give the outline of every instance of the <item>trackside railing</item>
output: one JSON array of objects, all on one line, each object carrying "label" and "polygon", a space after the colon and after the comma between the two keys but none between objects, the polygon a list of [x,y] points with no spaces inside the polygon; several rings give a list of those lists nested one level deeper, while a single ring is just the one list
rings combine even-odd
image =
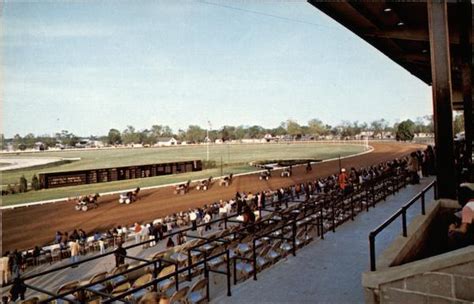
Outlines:
[{"label": "trackside railing", "polygon": [[369,240],[370,262],[370,270],[375,272],[376,268],[376,259],[375,244],[376,236],[381,232],[399,217],[402,216],[402,233],[403,237],[407,237],[407,210],[414,204],[419,200],[421,201],[421,214],[425,216],[425,206],[426,194],[432,187],[434,191],[433,198],[437,200],[437,183],[435,179],[419,193],[408,202],[408,203],[404,205],[385,221],[380,225],[369,233]]}]

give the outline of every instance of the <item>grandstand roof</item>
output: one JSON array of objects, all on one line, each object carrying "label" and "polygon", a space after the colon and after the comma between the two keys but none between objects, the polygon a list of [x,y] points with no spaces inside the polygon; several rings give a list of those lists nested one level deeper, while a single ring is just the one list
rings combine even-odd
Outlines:
[{"label": "grandstand roof", "polygon": [[[346,2],[342,1],[327,1],[309,0],[308,2],[350,30],[427,84],[431,86],[432,82],[427,5],[426,1],[405,2],[372,1],[365,2],[361,1]],[[452,2],[448,4],[448,20],[451,61],[452,93],[453,107],[456,111],[463,109],[462,83],[461,69],[463,52],[470,48],[469,57],[472,53],[472,30],[469,36],[469,48],[461,45],[461,30],[472,26],[472,13],[470,21],[460,17],[463,8]]]}]

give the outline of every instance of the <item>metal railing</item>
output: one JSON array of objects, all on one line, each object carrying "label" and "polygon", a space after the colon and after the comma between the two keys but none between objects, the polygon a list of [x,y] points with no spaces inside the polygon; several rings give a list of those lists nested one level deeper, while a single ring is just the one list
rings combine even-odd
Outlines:
[{"label": "metal railing", "polygon": [[[223,223],[226,230],[217,237],[203,237],[187,235],[192,238],[203,239],[199,244],[187,247],[188,261],[186,267],[180,267],[176,264],[175,271],[165,277],[157,278],[157,273],[164,263],[175,263],[164,259],[148,260],[132,257],[127,258],[141,261],[142,265],[131,268],[97,282],[95,284],[108,281],[115,277],[146,267],[153,266],[153,279],[152,283],[145,285],[150,287],[169,277],[175,277],[177,290],[179,282],[178,275],[187,271],[187,281],[191,281],[193,271],[199,264],[204,264],[206,278],[209,272],[214,272],[227,275],[228,285],[228,295],[230,295],[230,285],[231,277],[230,262],[234,262],[234,267],[238,259],[246,259],[253,264],[253,278],[257,280],[257,262],[256,243],[258,239],[265,237],[281,239],[292,244],[291,253],[296,254],[296,237],[298,221],[305,220],[305,231],[310,224],[317,228],[317,236],[324,240],[324,233],[330,230],[334,232],[336,227],[349,219],[353,220],[356,213],[364,211],[364,201],[368,212],[369,206],[374,207],[377,202],[394,193],[406,184],[406,174],[384,174],[356,188],[350,193],[332,192],[328,194],[320,193],[304,202],[299,202],[289,208],[279,209],[280,202],[268,204],[265,210],[272,213],[252,224],[227,231],[228,223],[241,222],[233,219],[237,214],[214,220],[209,223],[202,223],[196,227],[219,223]],[[127,302],[123,297],[144,288],[137,288],[115,297],[99,291],[96,292],[88,289],[89,285],[84,285],[66,293],[59,294],[37,288],[29,284],[24,284],[29,288],[48,295],[50,300],[61,299],[76,304],[77,300],[68,299],[67,294],[91,292],[101,297],[106,301],[117,300]],[[240,237],[251,234],[249,228],[255,228],[251,242],[252,255],[246,258],[239,256],[229,257],[229,244]],[[108,252],[82,261],[55,268],[38,274],[22,277],[23,282],[28,280],[90,261],[112,254],[114,252]],[[226,255],[227,271],[222,271],[211,269],[206,265],[209,260],[225,254]],[[210,256],[208,252],[200,247],[212,243],[218,243],[226,249],[219,254]],[[192,251],[200,251],[204,258],[194,263],[191,261]],[[169,233],[164,237],[167,237],[192,230],[192,226],[175,232]],[[127,249],[146,244],[155,240],[149,240],[126,247]],[[281,236],[274,237],[270,234],[278,230],[282,230]],[[290,232],[287,237],[283,237],[285,228]],[[265,226],[269,229],[265,231],[257,229]],[[224,238],[232,235],[233,239],[229,241]],[[238,279],[234,268],[234,279]],[[422,206],[424,211],[424,196]],[[358,204],[358,210],[355,209]]]},{"label": "metal railing", "polygon": [[437,183],[435,179],[419,193],[414,197],[406,204],[404,205],[391,216],[380,225],[369,233],[369,239],[370,261],[370,270],[375,272],[376,268],[376,263],[375,240],[376,236],[393,222],[399,217],[402,216],[402,233],[403,237],[407,237],[407,210],[416,202],[421,199],[421,214],[425,216],[425,197],[427,192],[433,188],[434,190],[433,198],[437,200]]}]

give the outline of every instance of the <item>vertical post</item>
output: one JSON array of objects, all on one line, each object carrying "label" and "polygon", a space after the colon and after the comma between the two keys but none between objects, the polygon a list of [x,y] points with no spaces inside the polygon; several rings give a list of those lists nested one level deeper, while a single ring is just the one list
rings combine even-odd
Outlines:
[{"label": "vertical post", "polygon": [[[157,261],[155,260],[153,264],[154,269],[153,272],[153,279],[154,281],[157,277],[158,272],[157,269]],[[154,291],[158,291],[158,284],[159,283],[155,282],[154,289]],[[160,262],[161,264],[161,259]]]},{"label": "vertical post", "polygon": [[315,222],[317,235],[318,237],[321,236],[320,227],[320,221],[318,217],[316,217]]},{"label": "vertical post", "polygon": [[237,283],[237,272],[236,261],[236,257],[233,257],[233,265],[234,281],[234,285],[238,284]]},{"label": "vertical post", "polygon": [[425,209],[425,191],[422,191],[421,196],[421,209],[422,215],[425,215],[426,214]]},{"label": "vertical post", "polygon": [[351,220],[354,221],[354,195],[351,195],[350,197],[351,213]]},{"label": "vertical post", "polygon": [[431,59],[432,85],[435,135],[436,155],[436,165],[437,177],[439,182],[439,196],[445,198],[456,198],[455,173],[453,142],[453,136],[451,90],[451,75],[450,56],[447,5],[446,0],[436,1],[432,0],[428,0],[427,4],[428,16]]},{"label": "vertical post", "polygon": [[332,230],[334,234],[335,232],[335,201],[332,201],[332,206],[331,204],[332,212]]},{"label": "vertical post", "polygon": [[294,220],[292,224],[292,252],[293,256],[296,256],[296,236],[297,230],[296,221]]},{"label": "vertical post", "polygon": [[231,280],[230,263],[230,256],[229,249],[226,249],[226,259],[227,263],[226,263],[227,287],[227,296],[231,296]]},{"label": "vertical post", "polygon": [[206,298],[209,299],[209,275],[208,264],[207,266],[208,259],[207,252],[204,252],[204,276],[207,280],[206,289]]},{"label": "vertical post", "polygon": [[339,175],[341,173],[342,165],[341,159],[341,155],[339,154],[338,162],[339,164]]},{"label": "vertical post", "polygon": [[372,205],[375,209],[376,201],[375,185],[375,183],[372,179],[371,184],[372,184],[371,187],[372,201]]},{"label": "vertical post", "polygon": [[191,270],[192,260],[191,250],[190,247],[187,251],[188,255],[188,281],[191,282],[192,280],[192,268]]},{"label": "vertical post", "polygon": [[253,280],[257,281],[257,263],[256,258],[257,260],[256,247],[256,239],[253,239],[253,244],[252,249],[253,253],[252,257],[253,267]]},{"label": "vertical post", "polygon": [[375,271],[376,269],[376,265],[375,246],[375,235],[371,232],[369,235],[370,261],[370,269],[371,271]]},{"label": "vertical post", "polygon": [[175,263],[175,286],[176,290],[179,290],[179,278],[178,267],[179,269],[178,263]]},{"label": "vertical post", "polygon": [[323,212],[323,208],[321,208],[320,213],[320,221],[319,221],[321,232],[321,239],[324,239],[324,221]]},{"label": "vertical post", "polygon": [[402,231],[403,231],[402,233],[404,237],[407,237],[407,225],[406,212],[406,208],[404,207],[402,207]]},{"label": "vertical post", "polygon": [[[364,187],[365,189],[366,205],[366,210],[368,213],[369,209],[369,187],[366,183]],[[369,182],[371,181],[367,181],[367,183]]]}]

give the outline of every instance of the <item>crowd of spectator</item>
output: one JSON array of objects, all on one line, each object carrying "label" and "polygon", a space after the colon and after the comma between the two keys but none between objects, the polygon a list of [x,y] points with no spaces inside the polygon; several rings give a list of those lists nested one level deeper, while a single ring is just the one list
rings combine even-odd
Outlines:
[{"label": "crowd of spectator", "polygon": [[[202,236],[205,232],[212,229],[211,222],[216,219],[223,219],[232,213],[236,213],[239,221],[245,226],[251,226],[260,215],[260,212],[270,204],[278,210],[284,205],[287,209],[289,202],[297,200],[309,200],[313,195],[328,194],[349,194],[362,185],[385,174],[393,173],[400,174],[407,170],[425,176],[434,173],[434,158],[433,150],[429,148],[425,151],[413,153],[409,156],[384,162],[364,168],[350,168],[347,173],[343,167],[338,173],[324,178],[318,178],[286,187],[254,193],[250,192],[237,192],[233,198],[228,200],[222,200],[196,208],[174,213],[147,223],[135,223],[129,226],[125,225],[112,228],[104,232],[95,231],[89,234],[82,229],[76,229],[70,233],[57,231],[54,237],[54,245],[59,246],[60,255],[59,259],[70,257],[72,262],[79,261],[79,256],[97,250],[102,254],[107,252],[107,248],[113,248],[127,241],[133,241],[137,244],[142,243],[144,247],[154,246],[165,239],[165,235],[177,230],[190,227]],[[37,246],[32,250],[21,253],[16,250],[12,253],[7,252],[2,259],[2,284],[18,276],[21,270],[25,269],[27,265],[39,265],[39,257],[47,251],[47,247],[41,248]],[[168,237],[166,243],[167,248],[186,243],[186,237],[184,233],[179,232],[173,237]],[[218,221],[217,229],[222,229],[223,221]],[[199,223],[205,223],[202,227]]]}]

